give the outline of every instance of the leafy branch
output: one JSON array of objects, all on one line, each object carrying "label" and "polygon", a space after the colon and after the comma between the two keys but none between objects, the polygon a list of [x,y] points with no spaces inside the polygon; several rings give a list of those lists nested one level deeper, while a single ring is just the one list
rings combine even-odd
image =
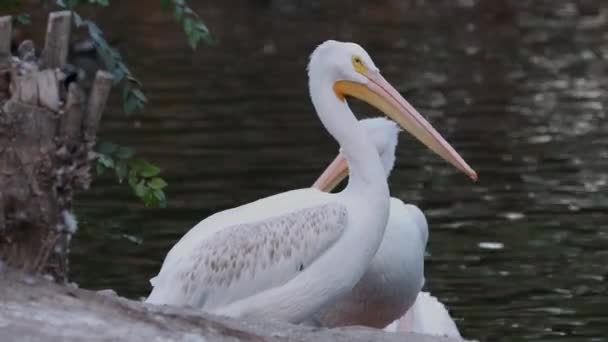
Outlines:
[{"label": "leafy branch", "polygon": [[104,7],[109,5],[109,0],[57,0],[56,4],[61,7],[72,10],[75,26],[86,28],[93,43],[107,70],[113,74],[115,86],[123,82],[122,88],[123,108],[124,112],[128,115],[132,114],[136,111],[141,111],[145,106],[147,99],[142,90],[142,84],[132,74],[124,62],[122,56],[117,49],[111,47],[96,23],[90,20],[83,19],[78,13],[74,11],[74,7],[84,3],[93,4],[97,4]]},{"label": "leafy branch", "polygon": [[[153,206],[166,207],[167,199],[163,189],[167,186],[167,182],[159,176],[160,168],[140,158],[135,158],[135,153],[133,149],[105,142],[97,145],[97,173],[101,176],[106,170],[113,169],[120,184],[126,179],[136,196],[140,198],[146,206]],[[72,10],[76,27],[86,28],[106,69],[113,73],[115,85],[123,83],[122,89],[123,109],[127,115],[143,110],[148,101],[143,91],[141,82],[135,78],[123,60],[122,55],[108,43],[99,27],[93,21],[84,19],[74,11],[75,7],[82,4],[96,4],[104,7],[109,5],[109,0],[57,0],[56,5]],[[176,19],[182,24],[191,47],[195,50],[202,39],[211,44],[211,36],[208,29],[196,13],[182,0],[161,0],[164,8],[173,4]]]},{"label": "leafy branch", "polygon": [[[110,5],[109,0],[56,0],[56,4],[60,7],[71,10],[73,13],[76,27],[85,27],[88,31],[103,62],[107,70],[111,72],[114,76],[114,84],[123,83],[122,97],[123,99],[123,110],[128,115],[132,114],[143,109],[148,101],[143,91],[141,82],[136,79],[125,64],[121,55],[116,49],[112,48],[105,38],[103,33],[93,21],[83,19],[75,10],[75,7],[86,4],[106,7]],[[196,49],[202,40],[208,44],[213,44],[214,41],[206,25],[195,11],[190,8],[184,0],[161,0],[161,4],[164,9],[169,9],[173,6],[174,17],[182,26],[192,49]]]},{"label": "leafy branch", "polygon": [[[96,145],[96,168],[99,176],[109,170],[114,170],[120,184],[126,179],[136,196],[143,201],[146,206],[156,206],[165,207],[167,202],[164,189],[167,185],[166,181],[159,176],[160,168],[140,158],[135,158],[135,151],[129,148],[110,143],[104,142]],[[148,101],[143,91],[141,82],[134,77],[127,66],[118,50],[110,46],[100,29],[95,22],[81,17],[75,10],[79,5],[94,5],[105,7],[110,6],[110,0],[40,0],[41,5],[46,7],[52,2],[58,7],[72,11],[75,26],[86,29],[106,69],[114,75],[114,85],[122,84],[123,111],[128,115],[143,110]],[[195,49],[203,42],[210,44],[215,43],[207,27],[196,12],[189,7],[185,0],[160,0],[163,9],[168,10],[173,9],[174,17],[183,28],[190,46]],[[15,10],[21,7],[21,0],[1,0],[0,8],[5,7]],[[29,15],[23,14],[15,17],[16,22],[22,24],[29,24],[30,20]]]},{"label": "leafy branch", "polygon": [[119,183],[123,183],[125,179],[137,197],[143,201],[146,206],[158,206],[164,208],[167,203],[166,196],[163,189],[168,185],[166,181],[158,175],[161,171],[160,168],[140,158],[135,157],[135,151],[130,148],[110,143],[104,142],[97,145],[97,162],[96,169],[98,175],[102,175],[108,170],[113,170],[117,178]]},{"label": "leafy branch", "polygon": [[[102,175],[107,170],[114,170],[120,184],[126,179],[136,196],[142,200],[146,206],[153,206],[166,207],[167,201],[166,196],[163,190],[167,185],[166,181],[159,176],[160,168],[140,158],[135,158],[135,151],[131,148],[120,146],[106,142],[97,145],[96,164],[97,175]],[[148,101],[142,90],[142,84],[132,74],[124,62],[120,53],[108,43],[99,27],[93,21],[82,18],[78,13],[74,11],[74,7],[83,3],[96,4],[104,7],[109,5],[109,0],[57,0],[56,5],[72,10],[75,26],[86,28],[93,43],[107,70],[113,74],[115,85],[123,83],[122,89],[123,109],[128,116],[138,110],[142,110]]]},{"label": "leafy branch", "polygon": [[203,41],[208,44],[214,44],[215,42],[209,30],[197,13],[190,8],[184,0],[161,0],[161,2],[163,9],[168,10],[173,6],[173,11],[175,19],[181,24],[186,35],[189,43],[192,49],[195,50],[202,40]]}]

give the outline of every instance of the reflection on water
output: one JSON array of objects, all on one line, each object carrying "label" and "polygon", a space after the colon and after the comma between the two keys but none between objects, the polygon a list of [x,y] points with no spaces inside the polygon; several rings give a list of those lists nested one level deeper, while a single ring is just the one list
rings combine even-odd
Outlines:
[{"label": "reflection on water", "polygon": [[[113,5],[124,7],[100,15],[101,24],[125,51],[135,73],[142,79],[152,104],[141,117],[125,119],[116,100],[103,120],[103,139],[136,147],[139,152],[162,165],[169,182],[170,207],[165,210],[144,210],[127,189],[106,178],[97,180],[91,192],[81,195],[77,211],[82,228],[73,254],[73,278],[86,288],[115,288],[120,294],[136,297],[148,294],[148,279],[157,272],[166,252],[183,233],[209,214],[278,192],[309,185],[337,150],[335,144],[321,128],[308,97],[305,68],[308,55],[318,43],[328,38],[357,41],[367,48],[385,74],[437,127],[481,175],[475,184],[404,135],[398,150],[398,165],[390,180],[393,195],[421,206],[431,223],[427,274],[428,288],[450,307],[465,336],[482,340],[578,340],[606,335],[608,244],[608,122],[605,117],[608,76],[608,3],[601,1],[475,1],[384,0],[379,2],[327,1],[214,1],[197,7],[220,40],[220,45],[192,54],[176,24],[153,8],[141,16],[142,0]],[[355,104],[355,112],[375,114],[369,107]]]}]

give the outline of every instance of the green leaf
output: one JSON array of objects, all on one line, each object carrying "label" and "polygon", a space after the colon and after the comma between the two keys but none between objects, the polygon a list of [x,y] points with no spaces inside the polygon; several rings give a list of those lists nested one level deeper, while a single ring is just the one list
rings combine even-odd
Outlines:
[{"label": "green leaf", "polygon": [[187,36],[191,35],[194,29],[194,22],[192,18],[186,17],[183,22],[183,27],[185,32]]},{"label": "green leaf", "polygon": [[135,187],[138,182],[138,179],[136,170],[132,169],[128,172],[128,183],[132,188],[136,188]]},{"label": "green leaf", "polygon": [[20,24],[23,25],[27,25],[31,24],[31,19],[29,14],[25,13],[24,14],[20,14],[15,17],[15,21]]},{"label": "green leaf", "polygon": [[115,69],[111,66],[112,62],[111,58],[107,52],[108,51],[102,47],[104,46],[99,45],[99,43],[94,40],[96,48],[96,50],[98,53],[103,63],[108,70],[112,70]]},{"label": "green leaf", "polygon": [[[119,62],[118,65],[118,67],[122,70],[123,70],[124,73],[130,75],[131,73],[128,67],[123,62]],[[141,84],[140,85],[141,87]]]},{"label": "green leaf", "polygon": [[127,83],[122,89],[121,94],[122,92],[122,98],[123,102],[127,100],[130,94],[130,90],[131,88],[129,84]]},{"label": "green leaf", "polygon": [[117,85],[118,84],[124,79],[125,73],[121,68],[116,68],[112,70],[113,78],[113,85]]},{"label": "green leaf", "polygon": [[176,20],[181,22],[183,18],[184,14],[183,8],[179,6],[176,6],[174,10],[174,16]]},{"label": "green leaf", "polygon": [[133,159],[129,161],[129,166],[132,172],[134,172],[137,174],[139,174],[144,167],[144,165],[145,161],[142,159],[136,158],[138,159]]},{"label": "green leaf", "polygon": [[101,142],[103,143],[99,143],[97,147],[97,152],[98,152],[105,155],[110,155],[116,151],[118,147],[118,146],[112,143],[106,142]]},{"label": "green leaf", "polygon": [[117,158],[122,159],[128,159],[132,158],[135,154],[135,152],[132,148],[121,146],[116,150],[114,154]]},{"label": "green leaf", "polygon": [[148,100],[147,99],[143,92],[139,89],[135,88],[133,88],[131,92],[139,101],[143,103],[147,103]]},{"label": "green leaf", "polygon": [[148,182],[148,186],[153,189],[158,190],[160,190],[164,188],[168,185],[162,178],[158,177],[154,177]]},{"label": "green leaf", "polygon": [[148,188],[147,187],[146,192],[143,198],[145,206],[148,207],[153,206],[157,201],[154,195],[154,190]]},{"label": "green leaf", "polygon": [[119,181],[121,184],[127,175],[127,171],[128,171],[126,162],[121,160],[116,163],[115,170],[116,175]]},{"label": "green leaf", "polygon": [[138,108],[138,102],[136,98],[129,96],[127,100],[123,103],[123,108],[126,114],[130,115],[131,114]]},{"label": "green leaf", "polygon": [[200,34],[196,31],[194,31],[187,35],[188,42],[192,49],[194,50],[197,48],[198,44],[200,41]]},{"label": "green leaf", "polygon": [[122,57],[118,51],[118,50],[111,47],[109,47],[109,49],[110,53],[114,60],[116,60],[116,64],[118,65],[119,68],[119,62],[122,58]]},{"label": "green leaf", "polygon": [[208,27],[200,20],[198,20],[195,26],[197,30],[205,34],[209,34],[210,33]]},{"label": "green leaf", "polygon": [[99,154],[98,157],[98,162],[102,164],[104,167],[109,168],[113,168],[114,166],[114,161],[109,155]]},{"label": "green leaf", "polygon": [[164,192],[160,189],[153,189],[152,194],[153,192],[154,197],[159,201],[165,201],[166,199]]},{"label": "green leaf", "polygon": [[84,21],[87,26],[89,33],[92,37],[95,40],[105,48],[103,49],[109,49],[109,46],[103,37],[103,34],[100,28],[93,22],[89,20]]},{"label": "green leaf", "polygon": [[72,12],[73,17],[74,21],[74,25],[75,23],[76,27],[79,27],[83,25],[83,20],[81,16],[77,13],[76,12]]},{"label": "green leaf", "polygon": [[160,168],[142,159],[133,159],[130,163],[131,168],[140,176],[146,178],[157,176],[160,172]]},{"label": "green leaf", "polygon": [[[134,78],[129,69],[123,61],[120,52],[110,46],[104,37],[102,32],[94,22],[88,20],[82,21],[82,25],[86,25],[89,35],[95,44],[98,53],[106,69],[113,73],[113,85],[123,82],[123,111],[128,115],[133,113],[138,109],[143,109],[148,100],[140,89],[134,94],[132,94],[133,90],[131,84],[134,83],[141,89],[141,84],[138,80]],[[109,0],[87,0],[91,3],[97,3],[101,5],[109,4]],[[124,81],[126,78],[127,82]]]},{"label": "green leaf", "polygon": [[140,172],[140,175],[143,177],[148,178],[156,176],[161,172],[160,168],[147,162],[144,162],[144,166]]},{"label": "green leaf", "polygon": [[146,188],[144,181],[145,180],[141,180],[140,182],[135,185],[134,189],[136,196],[143,199],[145,195],[149,192],[148,188]]},{"label": "green leaf", "polygon": [[139,87],[142,87],[142,83],[138,80],[130,75],[128,77],[128,81],[135,84]]},{"label": "green leaf", "polygon": [[162,190],[156,189],[155,188],[152,192],[152,193],[154,197],[157,201],[156,203],[159,207],[164,208],[165,208],[167,203],[165,194]]},{"label": "green leaf", "polygon": [[106,169],[104,165],[98,160],[96,164],[96,172],[98,176],[99,176],[103,175]]},{"label": "green leaf", "polygon": [[144,102],[141,102],[138,98],[136,101],[136,110],[141,111],[142,111],[145,105],[144,106]]}]

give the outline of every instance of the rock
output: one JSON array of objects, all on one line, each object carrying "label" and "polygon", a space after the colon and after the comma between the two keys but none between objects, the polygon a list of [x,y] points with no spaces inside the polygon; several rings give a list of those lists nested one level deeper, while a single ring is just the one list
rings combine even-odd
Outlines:
[{"label": "rock", "polygon": [[117,296],[117,293],[112,289],[103,289],[105,290],[100,290],[95,292],[100,295],[111,296]]},{"label": "rock", "polygon": [[5,267],[0,270],[0,329],[3,341],[45,341],[52,342],[91,341],[130,341],[134,342],[173,341],[203,342],[208,341],[292,341],[311,342],[315,341],[350,342],[366,341],[385,342],[449,342],[453,339],[411,334],[388,333],[380,330],[358,327],[351,327],[332,329],[317,328],[278,322],[243,320],[215,316],[191,309],[151,305],[115,296],[101,295],[91,291],[58,285],[41,277],[25,286],[21,280],[25,274]]}]

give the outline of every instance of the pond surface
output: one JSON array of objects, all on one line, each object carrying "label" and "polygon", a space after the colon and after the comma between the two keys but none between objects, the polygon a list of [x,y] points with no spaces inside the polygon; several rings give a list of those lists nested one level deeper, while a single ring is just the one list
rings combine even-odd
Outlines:
[{"label": "pond surface", "polygon": [[[485,341],[607,341],[608,305],[606,278],[608,274],[608,127],[605,111],[608,101],[608,1],[557,1],[395,0],[371,1],[206,1],[196,7],[220,41],[218,45],[192,53],[177,25],[157,8],[155,1],[114,2],[113,10],[99,13],[98,21],[125,54],[133,71],[144,83],[151,104],[143,115],[125,119],[117,95],[104,118],[101,139],[135,147],[140,154],[162,166],[168,182],[169,209],[144,209],[127,188],[108,177],[95,180],[92,191],[80,195],[76,212],[82,225],[74,248],[72,278],[83,287],[97,289],[112,288],[134,299],[149,293],[148,279],[157,272],[167,251],[189,228],[212,213],[282,191],[309,186],[338,150],[335,143],[321,127],[309,99],[305,69],[309,53],[324,39],[352,40],[364,45],[388,78],[463,155],[481,176],[475,184],[402,133],[396,167],[390,180],[392,195],[417,205],[426,213],[430,226],[427,266],[427,288],[450,308],[464,336]],[[369,106],[353,105],[356,114],[378,115]]]}]

